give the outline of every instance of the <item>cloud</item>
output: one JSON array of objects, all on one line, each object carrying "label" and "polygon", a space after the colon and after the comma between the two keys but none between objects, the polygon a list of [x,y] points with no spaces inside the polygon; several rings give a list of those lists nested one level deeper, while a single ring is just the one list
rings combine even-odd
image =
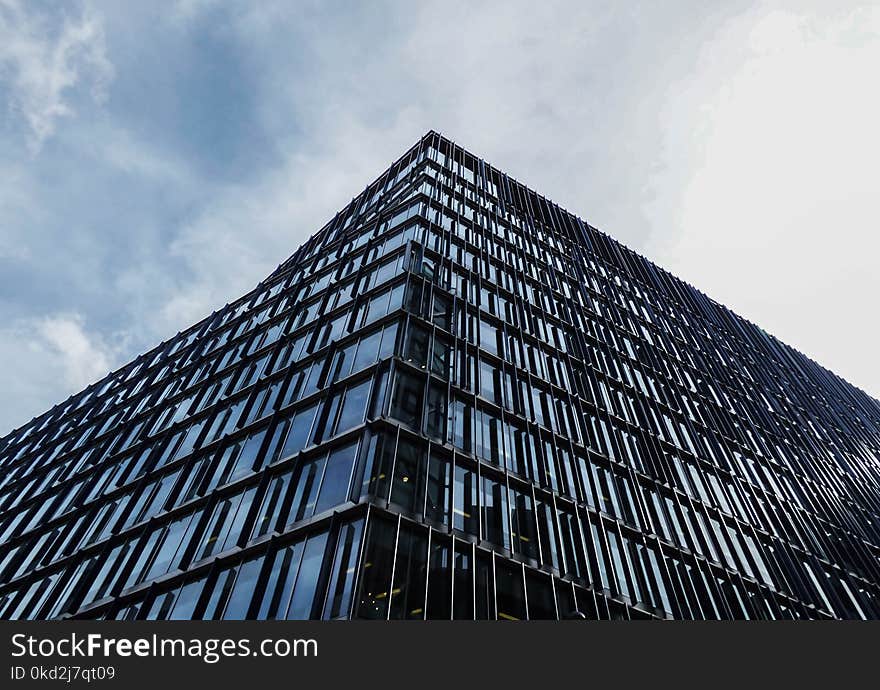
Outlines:
[{"label": "cloud", "polygon": [[[656,64],[664,42],[640,44],[629,55],[611,57],[607,48],[638,29],[639,17],[602,2],[585,6],[557,2],[535,8],[522,2],[517,11],[502,3],[454,3],[418,5],[405,23],[372,9],[341,17],[317,4],[307,4],[294,11],[284,3],[267,3],[251,10],[241,6],[210,20],[255,65],[250,84],[257,110],[243,127],[264,130],[276,156],[273,163],[232,184],[215,184],[209,202],[180,227],[169,248],[188,270],[175,279],[175,293],[158,313],[157,330],[168,332],[181,328],[252,287],[428,129],[437,129],[595,222],[600,217],[632,241],[645,236],[639,199],[620,199],[621,182],[649,173],[652,156],[651,130],[638,126],[643,113],[630,106],[660,96],[618,86],[631,80],[642,64]],[[198,26],[201,12],[217,12],[214,3],[184,3],[186,21]],[[656,19],[674,28],[676,22],[659,12]]]},{"label": "cloud", "polygon": [[[215,191],[214,201],[182,227],[170,246],[170,253],[187,267],[176,283],[174,293],[155,316],[155,331],[165,333],[180,330],[252,288],[290,255],[309,236],[318,230],[390,163],[389,150],[398,155],[415,142],[418,135],[396,132],[397,121],[386,129],[366,128],[352,120],[333,132],[334,136],[311,151],[291,151],[286,153],[283,163],[248,185],[221,185]],[[410,123],[402,125],[404,132],[418,132],[418,125]]]},{"label": "cloud", "polygon": [[880,58],[880,10],[866,7],[833,12],[762,10],[744,14],[708,41],[696,70],[678,85],[664,114],[669,150],[675,150],[676,173],[654,181],[664,189],[665,208],[658,209],[648,252],[660,263],[795,347],[875,395],[880,394],[880,369],[876,364],[876,344],[880,338],[874,297],[880,293],[880,274],[876,269],[880,238],[876,231],[877,202],[876,167],[880,152],[880,93],[873,87]]},{"label": "cloud", "polygon": [[124,349],[125,334],[117,334],[111,343],[102,335],[88,331],[83,316],[73,313],[14,320],[0,329],[0,361],[4,362],[3,394],[0,398],[0,417],[10,428],[25,421],[24,416],[45,410],[103,377],[120,363],[120,354]]},{"label": "cloud", "polygon": [[106,375],[111,369],[115,356],[111,348],[105,344],[100,336],[87,333],[84,329],[83,318],[77,315],[58,315],[40,319],[36,325],[36,333],[60,360],[64,375],[64,380],[72,390],[78,390]]},{"label": "cloud", "polygon": [[84,10],[76,17],[65,16],[58,22],[57,18],[33,10],[32,5],[15,0],[0,0],[0,83],[7,86],[10,109],[23,118],[29,130],[28,143],[32,151],[38,151],[46,139],[54,133],[58,118],[71,116],[75,111],[68,94],[84,81],[91,84],[90,94],[95,101],[104,99],[106,86],[113,76],[113,68],[106,55],[104,35],[100,18]]}]

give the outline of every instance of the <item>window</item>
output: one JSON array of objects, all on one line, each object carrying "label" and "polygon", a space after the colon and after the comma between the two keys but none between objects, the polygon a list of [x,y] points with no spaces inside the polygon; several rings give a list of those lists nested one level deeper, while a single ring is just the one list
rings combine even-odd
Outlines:
[{"label": "window", "polygon": [[552,580],[546,575],[526,569],[526,582],[529,620],[556,620],[556,609],[554,600]]},{"label": "window", "polygon": [[427,520],[448,525],[449,521],[449,514],[452,495],[452,466],[448,455],[436,449],[432,449],[428,465],[427,492],[425,510],[425,516]]},{"label": "window", "polygon": [[323,615],[323,619],[332,619],[349,616],[353,593],[352,589],[363,524],[362,520],[353,522],[342,525],[338,537],[331,572],[326,603]]},{"label": "window", "polygon": [[[348,376],[351,372],[354,358],[358,345],[358,341],[355,341],[336,351],[334,355],[330,373],[328,380],[331,383]],[[378,339],[380,336],[380,331],[373,335]]]},{"label": "window", "polygon": [[401,283],[390,290],[386,290],[375,296],[369,299],[364,308],[365,314],[363,323],[368,324],[401,307],[405,284]]},{"label": "window", "polygon": [[526,610],[522,566],[517,565],[501,559],[496,559],[495,565],[497,593],[497,619],[502,620],[523,620],[527,619]]},{"label": "window", "polygon": [[[354,373],[373,364],[377,361],[391,356],[394,350],[397,328],[396,322],[361,338],[358,342],[350,363],[350,373]],[[351,358],[350,349],[355,346],[351,346],[345,350],[345,359]],[[341,370],[340,378],[346,375],[344,363]]]},{"label": "window", "polygon": [[587,575],[585,558],[581,540],[578,520],[574,512],[573,506],[566,506],[564,501],[559,501],[557,513],[558,519],[560,540],[564,557],[565,566],[561,574],[577,579],[584,579]]},{"label": "window", "polygon": [[511,509],[513,551],[525,557],[537,561],[539,557],[539,547],[536,524],[531,493],[527,488],[519,489],[511,487],[512,504]]},{"label": "window", "polygon": [[382,338],[378,355],[378,359],[384,359],[390,357],[395,351],[398,324],[395,322],[384,326],[382,333]]},{"label": "window", "polygon": [[418,367],[423,368],[427,367],[430,334],[428,330],[414,322],[411,322],[408,331],[404,357],[407,361]]},{"label": "window", "polygon": [[475,616],[476,620],[494,620],[496,616],[495,587],[495,578],[492,554],[476,549],[474,581],[475,580],[474,592]]},{"label": "window", "polygon": [[449,437],[449,443],[465,452],[470,452],[472,441],[472,406],[463,400],[455,398],[450,406]]},{"label": "window", "polygon": [[484,476],[482,482],[483,491],[482,496],[483,538],[508,550],[510,546],[508,527],[507,489],[503,482],[496,481]]},{"label": "window", "polygon": [[453,356],[453,348],[447,339],[437,333],[434,338],[431,350],[431,359],[430,366],[431,372],[446,380],[450,379],[452,374]]},{"label": "window", "polygon": [[423,528],[402,524],[399,532],[396,559],[389,614],[391,619],[423,619],[425,612],[427,561],[427,533]]},{"label": "window", "polygon": [[292,474],[292,470],[283,474],[274,476],[270,481],[254,524],[252,538],[256,538],[268,533],[272,530],[284,528],[286,515],[282,516],[282,510],[286,512],[285,501],[289,490]]},{"label": "window", "polygon": [[505,427],[507,442],[505,445],[509,454],[508,469],[525,478],[530,477],[531,459],[531,438],[528,432],[521,426],[515,422],[505,423]]},{"label": "window", "polygon": [[317,403],[302,410],[297,411],[293,418],[290,428],[280,455],[282,459],[290,457],[298,452],[308,445],[309,437],[318,407]]},{"label": "window", "polygon": [[398,444],[390,501],[411,513],[421,513],[421,504],[424,497],[425,476],[427,460],[426,450],[424,442],[417,441],[402,437]]},{"label": "window", "polygon": [[248,436],[241,445],[241,449],[237,457],[232,465],[226,482],[233,482],[259,469],[262,464],[262,458],[259,453],[267,430],[265,428]]},{"label": "window", "polygon": [[537,500],[535,504],[541,545],[542,563],[555,569],[560,570],[558,535],[554,511],[549,497]]},{"label": "window", "polygon": [[359,498],[363,499],[371,496],[383,499],[387,497],[395,448],[395,438],[386,434],[379,434],[371,437],[366,451],[360,483],[360,489]]},{"label": "window", "polygon": [[358,444],[354,443],[332,450],[328,457],[315,512],[320,513],[347,500],[350,480],[356,457]]},{"label": "window", "polygon": [[299,392],[298,399],[306,398],[316,392],[321,386],[321,377],[324,367],[324,359],[318,359],[308,366],[308,372],[304,373],[302,387]]},{"label": "window", "polygon": [[478,491],[476,472],[456,464],[454,472],[453,507],[453,525],[454,529],[479,537],[478,512],[478,499],[477,495]]},{"label": "window", "polygon": [[503,354],[503,346],[498,345],[502,342],[503,332],[498,328],[482,319],[480,321],[480,347],[485,350],[495,355]]},{"label": "window", "polygon": [[447,331],[452,331],[452,299],[441,293],[435,292],[433,297],[432,310],[432,321],[436,326]]},{"label": "window", "polygon": [[432,620],[449,620],[451,616],[452,580],[452,569],[451,542],[450,538],[434,534],[432,537],[429,564],[429,570],[426,612],[426,619]]},{"label": "window", "polygon": [[336,506],[347,500],[350,479],[356,456],[357,442],[333,450],[330,454],[301,460],[293,476],[294,493],[289,517],[290,523],[298,522]]},{"label": "window", "polygon": [[382,340],[382,331],[379,330],[363,338],[358,342],[352,365],[352,371],[358,371],[376,362],[379,356],[379,351]]},{"label": "window", "polygon": [[326,462],[326,456],[322,455],[318,457],[302,458],[299,462],[293,476],[294,495],[292,501],[290,513],[288,517],[290,524],[295,523],[312,516],[314,512],[321,480]]},{"label": "window", "polygon": [[287,612],[287,620],[305,620],[315,617],[314,613],[315,597],[319,580],[319,575],[324,555],[327,539],[327,533],[325,532],[308,538],[305,545],[296,582]]},{"label": "window", "polygon": [[415,429],[419,429],[421,425],[422,410],[425,382],[422,377],[406,371],[398,371],[395,377],[391,404],[390,415],[404,424]]},{"label": "window", "polygon": [[234,584],[230,592],[222,618],[226,620],[243,620],[247,619],[250,605],[260,571],[263,564],[263,558],[259,557],[245,562],[236,568],[237,572]]},{"label": "window", "polygon": [[502,397],[501,376],[501,371],[491,363],[481,358],[479,364],[479,392],[481,396],[497,404],[501,405],[503,401]]},{"label": "window", "polygon": [[195,617],[198,605],[205,588],[206,581],[207,577],[203,577],[197,580],[188,582],[181,587],[168,614],[164,616],[164,619],[173,620],[190,620]]},{"label": "window", "polygon": [[367,379],[358,384],[350,387],[346,390],[344,400],[341,407],[338,420],[336,427],[336,433],[341,433],[363,422],[364,416],[369,403],[369,398],[371,379]]},{"label": "window", "polygon": [[474,620],[474,584],[473,549],[471,545],[455,540],[454,552],[454,583],[453,618],[457,620]]},{"label": "window", "polygon": [[271,556],[267,559],[270,564],[265,584],[265,590],[256,617],[261,620],[286,619],[291,594],[295,583],[301,560],[304,542],[300,541],[280,548]]},{"label": "window", "polygon": [[218,500],[207,525],[201,542],[194,556],[194,560],[199,560],[224,551],[238,544],[240,539],[247,516],[256,491],[255,487],[240,494]]},{"label": "window", "polygon": [[264,587],[263,592],[256,615],[257,619],[308,619],[320,614],[320,608],[315,615],[314,608],[318,579],[327,541],[327,533],[323,532],[289,545],[278,548],[267,560],[270,565],[264,575]]},{"label": "window", "polygon": [[493,414],[483,409],[478,409],[476,415],[476,455],[480,458],[495,465],[499,464],[502,457],[502,444],[501,421]]},{"label": "window", "polygon": [[396,529],[395,524],[382,519],[373,519],[370,523],[370,527],[361,568],[360,589],[358,600],[357,617],[367,619],[387,619],[389,602],[391,574],[393,570]]},{"label": "window", "polygon": [[425,428],[426,434],[430,437],[444,442],[446,436],[447,408],[447,393],[446,386],[432,380],[429,381],[427,399],[427,410]]}]

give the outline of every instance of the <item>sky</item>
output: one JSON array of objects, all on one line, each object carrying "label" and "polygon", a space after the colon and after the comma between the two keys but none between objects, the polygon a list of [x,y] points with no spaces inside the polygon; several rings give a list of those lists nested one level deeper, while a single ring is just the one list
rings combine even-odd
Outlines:
[{"label": "sky", "polygon": [[880,397],[878,227],[880,8],[876,3],[800,2],[469,2],[150,2],[0,0],[0,436],[251,289],[430,128],[434,129],[661,265],[871,394]]}]

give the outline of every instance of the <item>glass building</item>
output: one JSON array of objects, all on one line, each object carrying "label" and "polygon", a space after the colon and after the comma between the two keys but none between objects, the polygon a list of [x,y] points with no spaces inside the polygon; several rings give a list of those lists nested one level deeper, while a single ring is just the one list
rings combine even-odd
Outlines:
[{"label": "glass building", "polygon": [[880,402],[435,132],[431,131],[252,291],[0,440],[0,618],[191,619],[195,618],[552,619],[880,618]]}]

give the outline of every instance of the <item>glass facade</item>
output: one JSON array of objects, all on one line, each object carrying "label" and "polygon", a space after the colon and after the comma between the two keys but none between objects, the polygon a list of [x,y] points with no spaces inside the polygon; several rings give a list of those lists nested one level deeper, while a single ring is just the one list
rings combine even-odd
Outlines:
[{"label": "glass facade", "polygon": [[431,131],[254,290],[0,440],[0,618],[205,619],[564,619],[880,618],[880,403],[590,226]]}]

